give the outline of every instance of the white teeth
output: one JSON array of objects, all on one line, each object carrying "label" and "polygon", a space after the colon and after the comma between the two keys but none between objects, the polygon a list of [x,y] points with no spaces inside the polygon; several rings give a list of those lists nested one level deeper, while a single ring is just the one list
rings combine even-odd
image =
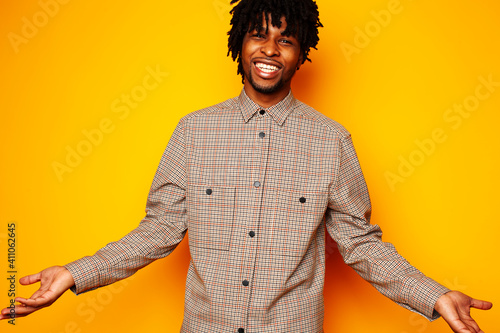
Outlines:
[{"label": "white teeth", "polygon": [[271,73],[279,70],[279,68],[277,66],[269,65],[262,63],[256,63],[256,67],[260,69],[262,71],[266,73]]}]

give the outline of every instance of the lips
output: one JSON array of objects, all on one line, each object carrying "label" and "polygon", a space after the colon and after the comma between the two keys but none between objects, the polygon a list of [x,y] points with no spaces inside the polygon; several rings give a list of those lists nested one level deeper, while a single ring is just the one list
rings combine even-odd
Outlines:
[{"label": "lips", "polygon": [[279,67],[274,65],[270,65],[258,62],[254,64],[258,69],[266,73],[270,73],[275,72],[279,70]]},{"label": "lips", "polygon": [[260,60],[255,60],[253,63],[256,69],[256,74],[261,77],[265,79],[269,79],[273,78],[279,73],[283,66],[282,65],[274,61]]}]

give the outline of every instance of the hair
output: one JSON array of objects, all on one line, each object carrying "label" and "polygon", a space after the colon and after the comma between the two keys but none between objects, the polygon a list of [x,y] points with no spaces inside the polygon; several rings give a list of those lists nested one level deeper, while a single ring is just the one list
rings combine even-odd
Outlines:
[{"label": "hair", "polygon": [[[243,68],[241,58],[242,47],[244,38],[247,33],[255,30],[259,31],[263,28],[262,24],[265,17],[267,27],[270,23],[279,28],[281,27],[281,17],[285,18],[287,25],[284,35],[296,36],[300,45],[300,49],[303,64],[306,60],[311,62],[308,56],[311,48],[315,49],[319,41],[318,28],[323,26],[319,20],[319,14],[317,4],[312,0],[231,0],[231,5],[238,3],[230,12],[232,18],[230,22],[231,28],[228,34],[228,56],[231,54],[233,61],[238,61],[238,68],[237,73],[243,75]],[[269,15],[272,21],[269,22]]]}]

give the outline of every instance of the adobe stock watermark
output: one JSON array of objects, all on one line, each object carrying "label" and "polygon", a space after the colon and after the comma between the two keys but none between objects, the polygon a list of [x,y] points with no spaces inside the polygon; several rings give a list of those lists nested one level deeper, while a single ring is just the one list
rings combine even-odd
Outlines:
[{"label": "adobe stock watermark", "polygon": [[40,29],[43,29],[49,22],[53,18],[59,14],[62,5],[68,4],[71,0],[38,0],[39,10],[37,11],[30,17],[23,16],[21,19],[22,24],[19,33],[10,32],[6,35],[15,53],[19,53],[21,45],[26,44],[38,35]]},{"label": "adobe stock watermark", "polygon": [[9,298],[9,303],[7,307],[9,310],[9,317],[8,324],[12,325],[16,325],[16,316],[15,307],[16,303],[15,298],[17,296],[17,284],[18,264],[17,260],[18,238],[18,233],[17,222],[11,220],[5,227],[6,234],[2,233],[0,235],[0,239],[6,238],[6,258],[4,259],[6,263],[6,269],[5,274],[8,285],[6,293]]},{"label": "adobe stock watermark", "polygon": [[[353,56],[359,54],[370,45],[372,41],[382,33],[383,29],[387,28],[391,23],[394,17],[402,13],[404,8],[400,0],[389,0],[386,6],[386,9],[382,9],[377,11],[375,10],[370,11],[372,19],[365,24],[363,28],[356,26],[354,28],[355,35],[352,43],[342,42],[340,44],[340,48],[347,62],[351,64]],[[413,0],[406,0],[411,1]]]},{"label": "adobe stock watermark", "polygon": [[147,73],[143,78],[141,83],[135,86],[126,94],[124,93],[119,97],[113,100],[110,107],[118,121],[112,117],[105,117],[100,120],[95,128],[85,129],[81,131],[82,137],[74,146],[68,145],[65,147],[66,155],[63,162],[57,161],[53,161],[51,165],[54,172],[60,183],[64,180],[64,174],[71,173],[94,151],[94,149],[102,144],[105,137],[114,132],[119,121],[123,121],[129,117],[132,111],[138,108],[141,102],[145,100],[153,90],[157,89],[164,80],[170,74],[161,70],[160,65],[156,65],[155,69],[149,66],[144,69]]},{"label": "adobe stock watermark", "polygon": [[214,0],[213,3],[214,8],[221,21],[228,22],[229,22],[230,18],[231,18],[230,13],[230,11],[232,8],[229,3],[229,1]]},{"label": "adobe stock watermark", "polygon": [[494,81],[492,73],[486,77],[482,76],[478,77],[479,84],[475,88],[474,93],[468,96],[460,103],[454,103],[452,106],[445,110],[442,116],[445,126],[435,127],[430,133],[430,137],[414,140],[415,147],[409,154],[397,156],[399,164],[396,171],[386,171],[384,175],[387,183],[393,193],[396,189],[396,185],[400,183],[404,183],[406,179],[413,175],[417,168],[423,165],[428,158],[434,154],[439,146],[448,140],[450,130],[457,131],[462,127],[465,120],[470,118],[476,110],[478,110],[481,104],[492,96],[500,86],[500,82]]}]

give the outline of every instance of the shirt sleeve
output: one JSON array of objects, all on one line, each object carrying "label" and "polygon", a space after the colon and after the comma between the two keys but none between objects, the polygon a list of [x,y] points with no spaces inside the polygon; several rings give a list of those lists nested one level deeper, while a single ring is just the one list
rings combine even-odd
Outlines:
[{"label": "shirt sleeve", "polygon": [[184,133],[182,120],[175,130],[162,157],[151,187],[148,197],[145,218],[143,218],[138,227],[119,240],[108,244],[92,256],[87,256],[65,265],[72,275],[75,281],[72,291],[78,294],[124,279],[155,260],[166,256],[171,253],[183,238],[187,230],[185,194],[186,190],[186,170]]},{"label": "shirt sleeve", "polygon": [[382,232],[379,226],[375,224],[370,224],[371,206],[367,188],[351,138],[348,136],[340,139],[339,148],[339,157],[333,181],[329,190],[328,207],[326,217],[327,230],[335,241],[346,264],[350,266],[364,279],[370,283],[380,292],[402,306],[426,317],[430,320],[438,319],[439,315],[433,308],[438,298],[450,290],[427,277],[405,260],[396,250],[392,244],[382,241]]}]

